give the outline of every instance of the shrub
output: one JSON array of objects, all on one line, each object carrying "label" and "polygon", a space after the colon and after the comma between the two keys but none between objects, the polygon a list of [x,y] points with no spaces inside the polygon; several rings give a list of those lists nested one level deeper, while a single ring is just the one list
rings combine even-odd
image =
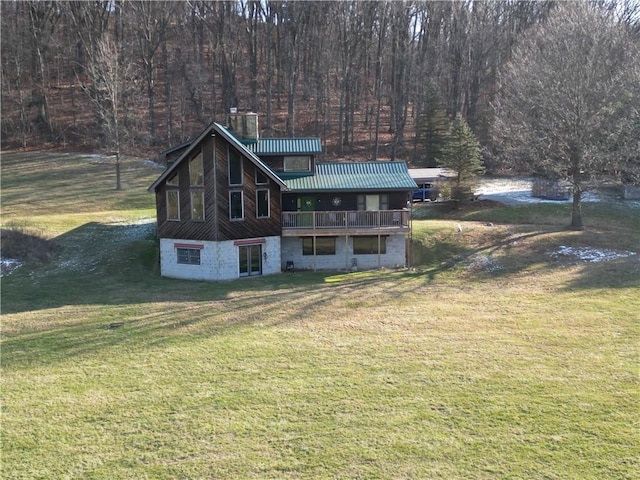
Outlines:
[{"label": "shrub", "polygon": [[9,258],[24,261],[33,261],[44,262],[50,260],[52,253],[52,241],[33,233],[28,232],[20,228],[0,229],[1,252],[2,258]]}]

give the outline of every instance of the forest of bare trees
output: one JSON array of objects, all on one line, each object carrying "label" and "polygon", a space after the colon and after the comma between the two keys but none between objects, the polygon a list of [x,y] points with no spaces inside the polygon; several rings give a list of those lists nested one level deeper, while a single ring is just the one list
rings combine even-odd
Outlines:
[{"label": "forest of bare trees", "polygon": [[[491,148],[492,103],[498,93],[499,73],[511,56],[514,47],[525,33],[544,24],[557,6],[551,1],[354,1],[277,1],[255,0],[219,1],[30,1],[2,2],[2,145],[6,147],[36,147],[89,148],[105,151],[156,152],[193,136],[211,121],[223,122],[230,107],[259,112],[262,132],[269,136],[321,136],[328,157],[402,158],[418,166],[435,166],[439,133],[447,129],[455,117],[461,114],[484,148]],[[612,11],[637,32],[638,12],[635,2],[607,2],[592,7]]]}]

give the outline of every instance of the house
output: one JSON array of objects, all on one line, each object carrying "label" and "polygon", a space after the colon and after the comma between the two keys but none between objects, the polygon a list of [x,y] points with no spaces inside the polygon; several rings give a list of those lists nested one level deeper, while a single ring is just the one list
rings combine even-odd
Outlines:
[{"label": "house", "polygon": [[289,269],[340,270],[406,266],[407,262],[407,242],[411,226],[407,203],[416,185],[409,175],[405,162],[364,162],[354,163],[320,162],[315,158],[322,153],[319,138],[259,138],[256,114],[231,114],[228,127],[212,122],[195,140],[178,148],[180,153],[148,189],[156,195],[157,231],[160,243],[161,275],[169,277],[208,280],[224,280],[247,276],[273,274]]}]

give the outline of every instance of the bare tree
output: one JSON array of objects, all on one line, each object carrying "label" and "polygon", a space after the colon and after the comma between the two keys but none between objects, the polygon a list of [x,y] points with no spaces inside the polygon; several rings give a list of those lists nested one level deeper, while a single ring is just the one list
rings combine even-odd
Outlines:
[{"label": "bare tree", "polygon": [[121,54],[116,43],[105,37],[99,41],[96,49],[91,58],[90,71],[92,75],[93,89],[99,91],[100,95],[91,95],[90,97],[93,101],[95,110],[100,117],[104,144],[110,154],[115,156],[116,190],[121,190],[121,174],[120,167],[122,135],[120,118],[121,114],[120,106],[123,91],[128,83],[128,67],[120,63]]},{"label": "bare tree", "polygon": [[623,162],[628,169],[629,142],[633,141],[632,129],[638,129],[640,100],[639,43],[638,32],[632,33],[626,25],[615,21],[611,13],[585,3],[563,3],[552,12],[547,23],[530,31],[515,51],[511,62],[502,75],[501,86],[495,106],[496,119],[495,136],[506,164],[521,171],[528,171],[558,180],[566,180],[572,185],[573,201],[571,226],[576,229],[583,229],[581,202],[583,192],[608,175],[616,173]]},{"label": "bare tree", "polygon": [[[148,120],[148,131],[152,144],[156,136],[156,87],[158,63],[157,54],[166,37],[166,33],[175,9],[180,4],[164,1],[155,1],[151,2],[131,2],[130,7],[133,17],[132,23],[137,52],[145,85],[147,96]],[[168,58],[168,54],[164,54],[164,59]]]},{"label": "bare tree", "polygon": [[32,64],[33,87],[31,104],[36,108],[35,124],[44,126],[47,133],[51,133],[53,129],[48,98],[48,78],[46,66],[48,60],[47,52],[54,29],[59,17],[59,9],[55,1],[37,2],[31,0],[28,4],[28,8],[33,45],[32,50],[33,57]]}]

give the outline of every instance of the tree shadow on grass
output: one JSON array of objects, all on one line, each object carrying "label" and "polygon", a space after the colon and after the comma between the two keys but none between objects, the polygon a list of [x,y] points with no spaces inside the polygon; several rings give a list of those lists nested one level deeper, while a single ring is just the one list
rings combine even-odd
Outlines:
[{"label": "tree shadow on grass", "polygon": [[[334,272],[299,272],[222,282],[190,281],[159,277],[157,242],[154,236],[154,225],[109,225],[90,223],[56,239],[58,251],[56,258],[46,267],[15,273],[3,281],[3,315],[26,313],[32,326],[12,325],[5,333],[3,341],[3,365],[8,368],[15,364],[25,367],[58,361],[108,348],[116,348],[120,351],[184,342],[185,337],[217,336],[242,328],[287,325],[305,321],[313,311],[315,321],[323,321],[322,310],[350,316],[349,305],[371,307],[395,304],[410,295],[417,286],[435,284],[439,276],[460,268],[463,281],[483,281],[517,275],[533,266],[551,271],[567,268],[567,261],[550,258],[549,251],[560,243],[576,242],[576,234],[557,230],[513,232],[493,236],[488,242],[473,248],[451,239],[449,244],[417,247],[433,251],[421,251],[425,258],[436,258],[446,252],[446,257],[436,265],[426,265],[410,271],[338,273]],[[586,266],[581,273],[567,288],[580,289],[637,287],[640,282],[639,264],[622,260]],[[471,259],[478,255],[498,259],[503,268],[492,270],[469,268]],[[105,328],[120,321],[124,324],[116,328]]]},{"label": "tree shadow on grass", "polygon": [[[466,280],[471,281],[498,279],[521,274],[534,267],[539,271],[554,272],[578,265],[583,267],[577,277],[565,287],[569,289],[627,288],[640,286],[640,258],[637,253],[627,251],[628,257],[594,263],[578,258],[556,254],[560,245],[590,245],[595,239],[599,242],[603,242],[602,251],[606,251],[607,243],[592,233],[585,241],[580,239],[588,233],[571,231],[561,228],[548,228],[544,230],[514,232],[513,226],[507,234],[494,236],[488,242],[475,246],[453,240],[430,246],[414,242],[414,259],[418,259],[416,274],[426,276],[428,283],[433,283],[440,274],[457,269],[462,271]],[[438,263],[434,265],[433,259],[439,259]]]},{"label": "tree shadow on grass", "polygon": [[33,267],[28,265],[3,280],[3,313],[8,320],[3,341],[3,365],[9,369],[15,362],[23,367],[59,361],[106,348],[126,349],[183,342],[185,336],[220,335],[232,329],[262,325],[277,325],[305,321],[309,312],[327,310],[336,300],[343,305],[348,299],[361,297],[364,289],[384,284],[385,288],[379,288],[374,300],[380,305],[400,296],[404,288],[402,282],[390,282],[388,277],[377,272],[361,272],[350,274],[299,272],[222,282],[192,281],[159,277],[158,248],[153,224],[131,225],[88,223],[55,239],[56,253],[50,264]]}]

